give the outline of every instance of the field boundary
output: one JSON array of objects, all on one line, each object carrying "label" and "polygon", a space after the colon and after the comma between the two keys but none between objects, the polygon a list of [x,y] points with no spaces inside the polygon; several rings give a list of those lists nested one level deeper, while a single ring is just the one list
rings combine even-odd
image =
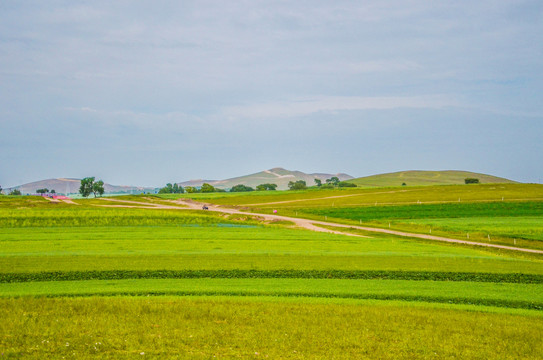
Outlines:
[{"label": "field boundary", "polygon": [[458,282],[462,281],[494,283],[543,284],[543,275],[537,274],[509,273],[444,272],[418,271],[355,270],[250,270],[234,269],[232,270],[123,270],[47,272],[5,273],[0,273],[0,283],[44,282],[49,281],[109,280],[140,279],[189,279],[208,278],[231,279],[268,278],[281,279],[316,279],[393,280],[432,281],[447,281]]}]

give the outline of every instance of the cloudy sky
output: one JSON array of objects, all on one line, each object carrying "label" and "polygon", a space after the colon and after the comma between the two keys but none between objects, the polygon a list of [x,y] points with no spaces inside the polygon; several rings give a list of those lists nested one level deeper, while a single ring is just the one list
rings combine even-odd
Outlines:
[{"label": "cloudy sky", "polygon": [[160,186],[167,182],[200,178],[217,179],[247,174],[278,166],[306,172],[344,172],[357,176],[411,169],[433,170],[458,169],[488,173],[521,181],[541,182],[543,175],[543,4],[540,0],[420,1],[119,1],[4,1],[0,2],[0,183],[4,188],[46,178],[95,176],[113,184]]}]

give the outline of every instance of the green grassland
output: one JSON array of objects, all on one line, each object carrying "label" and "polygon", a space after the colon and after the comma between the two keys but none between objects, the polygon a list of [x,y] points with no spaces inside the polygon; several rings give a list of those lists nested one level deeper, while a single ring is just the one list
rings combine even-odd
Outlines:
[{"label": "green grassland", "polygon": [[[0,318],[0,352],[8,358],[110,358],[144,356],[156,358],[260,358],[418,358],[423,357],[500,358],[538,358],[543,349],[543,257],[364,232],[365,238],[307,231],[287,225],[265,223],[256,218],[182,209],[132,208],[106,208],[99,205],[121,203],[90,199],[75,200],[79,205],[52,202],[36,197],[0,198]],[[296,208],[279,207],[275,204],[258,209],[266,213],[276,207],[281,212],[301,216],[323,217],[319,211],[339,210],[332,219],[349,223],[353,209],[368,222],[382,223],[395,214],[394,223],[421,222],[410,226],[427,226],[426,221],[496,219],[517,219],[516,227],[520,234],[536,228],[542,205],[533,199],[543,194],[538,187],[521,189],[506,184],[500,193],[483,185],[465,187],[476,201],[471,204],[420,204],[413,215],[410,206],[358,206],[355,202],[339,207],[323,197],[347,194],[349,200],[386,196],[393,198],[390,189],[370,190],[281,192],[263,195],[214,195],[217,202],[242,204],[248,199],[296,199]],[[176,197],[128,196],[117,199],[163,204]],[[486,202],[504,193],[524,200]],[[468,191],[449,187],[456,195]],[[424,198],[425,191],[415,189],[418,197]],[[531,241],[539,241],[537,235],[527,237]]]},{"label": "green grassland", "polygon": [[398,188],[311,191],[287,193],[282,192],[272,196],[251,195],[208,199],[213,203],[241,206],[256,212],[269,213],[275,210],[282,215],[349,224],[386,228],[410,232],[438,235],[466,240],[535,249],[543,249],[543,186],[536,184],[485,184],[481,185],[457,185]]}]

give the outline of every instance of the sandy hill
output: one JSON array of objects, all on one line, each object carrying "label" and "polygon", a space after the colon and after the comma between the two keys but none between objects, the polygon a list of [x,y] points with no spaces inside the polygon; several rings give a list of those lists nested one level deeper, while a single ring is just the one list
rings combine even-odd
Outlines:
[{"label": "sandy hill", "polygon": [[341,181],[345,180],[354,179],[350,175],[341,173],[337,174],[316,173],[312,174],[307,174],[300,171],[291,171],[279,167],[252,174],[228,179],[222,180],[207,181],[205,180],[193,180],[180,183],[183,186],[200,186],[205,182],[222,189],[228,189],[236,185],[241,184],[255,188],[257,185],[265,183],[273,183],[278,185],[278,190],[288,189],[288,183],[291,181],[305,180],[308,186],[313,186],[315,177],[316,178],[324,181],[336,175]]},{"label": "sandy hill", "polygon": [[480,183],[515,183],[515,181],[490,175],[465,171],[445,170],[447,171],[406,171],[382,174],[357,178],[349,181],[359,186],[368,187],[401,186],[404,182],[408,186],[438,185],[463,184],[466,178],[475,178],[479,179]]}]

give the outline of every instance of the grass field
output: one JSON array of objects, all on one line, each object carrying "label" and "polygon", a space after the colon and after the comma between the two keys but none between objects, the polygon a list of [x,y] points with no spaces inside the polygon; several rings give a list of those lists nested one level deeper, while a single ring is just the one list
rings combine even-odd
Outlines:
[{"label": "grass field", "polygon": [[[543,257],[397,237],[391,235],[364,233],[367,238],[313,232],[279,224],[271,225],[254,218],[180,209],[105,208],[103,200],[76,200],[79,205],[56,203],[33,197],[0,197],[0,318],[0,352],[7,358],[116,358],[149,356],[155,358],[351,358],[504,358],[539,358],[543,350]],[[259,209],[265,212],[277,207],[280,212],[319,217],[326,211],[336,211],[330,218],[345,222],[355,221],[348,216],[365,216],[364,221],[381,224],[393,217],[397,226],[450,226],[456,220],[459,224],[447,231],[486,224],[496,230],[500,219],[508,219],[508,224],[530,241],[539,241],[537,230],[542,203],[531,199],[538,197],[538,186],[530,194],[515,187],[502,189],[527,201],[487,202],[494,190],[484,186],[468,188],[476,202],[385,206],[356,206],[361,197],[393,196],[387,191],[312,191],[258,195],[213,195],[208,200],[243,204],[249,199],[272,202],[296,200],[296,209],[274,203]],[[172,197],[129,196],[120,199],[167,205]],[[347,194],[351,204],[327,206],[327,197]],[[415,190],[422,199],[423,190]]]},{"label": "grass field", "polygon": [[208,201],[215,203],[245,207],[255,212],[270,213],[275,210],[282,215],[349,224],[393,229],[410,232],[437,235],[465,240],[536,249],[543,249],[543,186],[536,184],[486,184],[482,185],[457,185],[404,188],[400,187],[393,188],[363,189],[287,192],[279,192],[273,196],[269,194],[261,195],[256,194],[231,196],[225,195]]},{"label": "grass field", "polygon": [[0,299],[0,315],[4,321],[0,322],[0,345],[5,357],[38,359],[47,358],[186,358],[190,359],[231,358],[349,359],[358,358],[389,359],[438,358],[487,359],[518,358],[538,359],[543,351],[543,322],[541,317],[440,308],[348,302],[344,303],[309,303],[301,299],[295,302],[279,301],[274,299],[194,298],[165,297],[161,298],[94,298],[76,298],[36,299],[30,298]]}]

